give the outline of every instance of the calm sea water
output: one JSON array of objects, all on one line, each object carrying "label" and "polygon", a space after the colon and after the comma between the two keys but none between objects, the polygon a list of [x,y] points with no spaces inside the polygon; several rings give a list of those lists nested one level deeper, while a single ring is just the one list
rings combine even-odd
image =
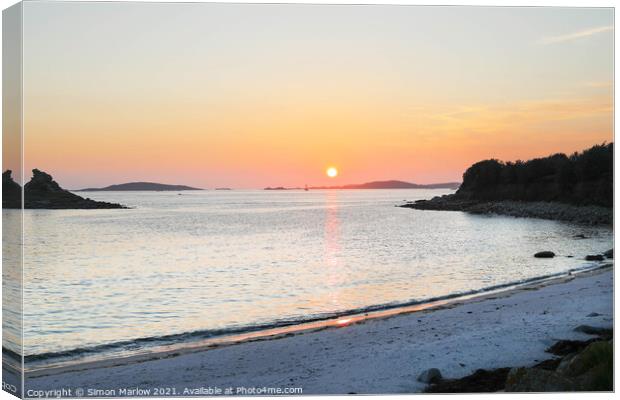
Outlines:
[{"label": "calm sea water", "polygon": [[[93,199],[119,202],[136,208],[127,210],[26,210],[24,218],[25,246],[24,273],[24,353],[32,360],[52,360],[60,354],[79,356],[84,349],[130,351],[153,342],[142,338],[189,339],[188,333],[213,334],[281,321],[302,320],[354,309],[433,298],[564,271],[585,266],[584,254],[602,252],[612,247],[612,229],[586,227],[551,221],[470,215],[457,212],[420,211],[394,207],[406,200],[426,198],[451,192],[442,190],[352,190],[348,191],[280,191],[104,192],[87,194]],[[534,259],[533,253],[550,249],[561,256],[551,259]],[[584,234],[590,239],[575,239],[576,234]],[[15,346],[5,339],[5,347]]]}]

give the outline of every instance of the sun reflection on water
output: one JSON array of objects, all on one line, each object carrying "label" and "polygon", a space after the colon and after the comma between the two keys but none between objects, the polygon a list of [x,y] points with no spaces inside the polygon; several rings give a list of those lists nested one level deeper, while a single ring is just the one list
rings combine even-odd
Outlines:
[{"label": "sun reflection on water", "polygon": [[340,247],[340,221],[339,216],[338,191],[329,191],[326,193],[325,224],[325,256],[326,278],[326,285],[330,288],[329,292],[330,302],[335,305],[339,305],[339,285],[342,281],[342,273],[339,259]]}]

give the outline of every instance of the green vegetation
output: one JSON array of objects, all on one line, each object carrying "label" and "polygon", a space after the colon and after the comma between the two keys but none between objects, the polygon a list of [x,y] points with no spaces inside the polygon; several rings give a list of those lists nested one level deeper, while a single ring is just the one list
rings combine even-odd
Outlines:
[{"label": "green vegetation", "polygon": [[562,154],[555,154],[548,157],[533,159],[528,161],[502,162],[494,159],[481,161],[471,166],[463,175],[463,182],[455,196],[461,199],[490,201],[503,200],[532,201],[554,201],[578,205],[597,205],[611,208],[613,204],[613,143],[597,145],[580,153],[575,153],[569,156]]}]

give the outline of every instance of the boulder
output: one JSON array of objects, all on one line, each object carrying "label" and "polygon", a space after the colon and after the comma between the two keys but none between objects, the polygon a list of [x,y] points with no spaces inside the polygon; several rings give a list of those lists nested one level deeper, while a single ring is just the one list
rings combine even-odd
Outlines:
[{"label": "boulder", "polygon": [[535,368],[527,368],[522,367],[511,369],[506,380],[505,390],[508,392],[558,392],[571,391],[575,390],[575,384],[569,379],[553,371]]},{"label": "boulder", "polygon": [[437,383],[441,381],[442,379],[442,375],[440,371],[436,368],[431,368],[421,373],[418,378],[418,381],[425,383]]},{"label": "boulder", "polygon": [[611,336],[612,332],[612,329],[608,328],[601,327],[597,327],[586,325],[580,325],[575,328],[574,327],[574,331],[583,333],[591,335],[597,335],[601,336],[604,335],[608,336],[607,335]]},{"label": "boulder", "polygon": [[584,349],[592,342],[597,339],[591,339],[587,341],[569,340],[561,340],[557,342],[550,347],[544,351],[558,356],[564,356],[576,353]]},{"label": "boulder", "polygon": [[566,358],[559,365],[556,372],[561,375],[571,379],[575,382],[580,390],[595,391],[610,390],[613,386],[613,348],[612,341],[597,341],[590,344],[581,352]]},{"label": "boulder", "polygon": [[597,341],[591,343],[581,352],[568,357],[560,363],[556,371],[567,377],[575,377],[581,375],[586,372],[594,366],[602,362],[606,361],[606,357],[613,354],[610,342],[608,341]]},{"label": "boulder", "polygon": [[534,257],[539,258],[551,258],[555,257],[555,253],[551,251],[542,251],[535,254],[534,253]]},{"label": "boulder", "polygon": [[601,254],[597,255],[587,255],[585,258],[586,261],[603,261],[604,259],[603,255],[599,255]]},{"label": "boulder", "polygon": [[491,370],[478,369],[473,374],[457,379],[443,379],[438,383],[430,385],[425,389],[425,393],[481,393],[496,392],[504,390],[507,374],[511,368],[500,368]]},{"label": "boulder", "polygon": [[[613,340],[604,340],[591,340],[586,342],[566,341],[557,344],[552,347],[554,354],[567,354],[561,359],[555,359],[555,362],[549,363],[549,368],[541,368],[537,366],[530,368],[514,368],[508,373],[505,390],[509,392],[538,392],[561,391],[613,391]],[[584,326],[583,330],[589,331],[598,329]]]},{"label": "boulder", "polygon": [[611,249],[607,251],[604,254],[604,256],[607,258],[613,259],[613,251],[614,253],[613,249]]}]

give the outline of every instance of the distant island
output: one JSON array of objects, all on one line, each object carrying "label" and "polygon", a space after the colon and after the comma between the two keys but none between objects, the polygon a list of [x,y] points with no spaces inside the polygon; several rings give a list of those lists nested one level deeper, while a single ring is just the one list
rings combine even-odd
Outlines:
[{"label": "distant island", "polygon": [[280,186],[276,187],[267,187],[262,190],[274,191],[293,190],[303,190],[303,188],[297,187],[291,187],[289,188],[285,187]]},{"label": "distant island", "polygon": [[129,182],[131,183],[118,184],[100,188],[88,188],[76,190],[74,191],[83,192],[108,191],[178,191],[199,190],[203,190],[203,189],[182,185],[175,185],[147,182]]},{"label": "distant island", "polygon": [[[461,184],[458,182],[454,182],[430,184],[417,184],[403,181],[393,180],[389,180],[385,181],[376,181],[359,184],[352,184],[337,186],[312,186],[307,189],[314,190],[350,189],[450,189],[454,190],[459,188]],[[280,187],[268,187],[263,190],[300,190],[304,188],[289,188],[278,186]]]},{"label": "distant island", "polygon": [[320,186],[312,187],[309,189],[457,189],[461,186],[460,182],[453,182],[430,184],[419,184],[395,180],[388,180],[386,181],[376,181],[359,184],[351,184],[339,186]]},{"label": "distant island", "polygon": [[[25,184],[23,192],[24,198],[23,208],[28,209],[119,209],[128,208],[120,204],[93,200],[88,198],[84,198],[60,187],[58,183],[54,181],[51,175],[37,169],[32,170],[33,175],[30,181]],[[2,173],[3,187],[3,194],[2,199],[3,209],[22,209],[22,187],[12,179],[12,170],[7,170]]]},{"label": "distant island", "polygon": [[613,220],[613,143],[594,146],[579,153],[574,153],[569,156],[560,153],[527,161],[505,162],[494,159],[481,161],[474,164],[465,171],[462,184],[456,193],[427,200],[422,200],[402,205],[404,207],[425,210],[464,211],[474,213],[504,214],[513,216],[563,220],[591,224],[611,224]]}]

